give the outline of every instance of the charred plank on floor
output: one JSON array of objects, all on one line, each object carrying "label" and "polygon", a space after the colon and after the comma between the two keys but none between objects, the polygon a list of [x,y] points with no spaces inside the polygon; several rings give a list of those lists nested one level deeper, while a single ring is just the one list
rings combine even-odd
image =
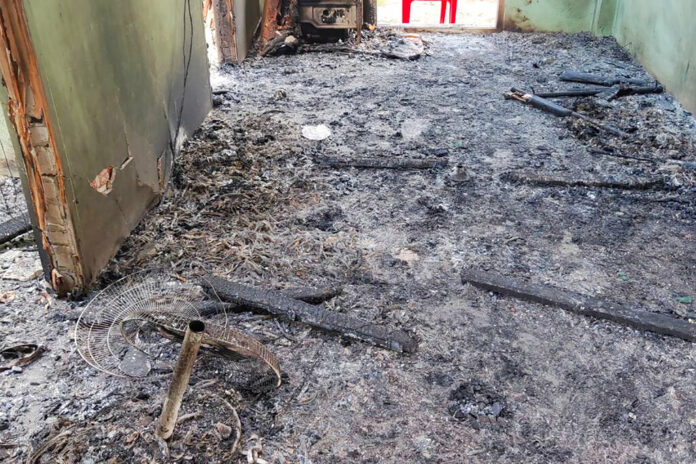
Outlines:
[{"label": "charred plank on floor", "polygon": [[610,178],[594,178],[584,179],[556,173],[552,175],[545,174],[541,174],[531,171],[524,170],[520,171],[512,171],[506,172],[501,175],[501,179],[508,182],[519,183],[535,186],[546,187],[573,187],[598,188],[624,190],[673,190],[675,189],[665,183],[664,179],[658,177],[654,177],[645,179],[631,177],[624,180],[618,180]]},{"label": "charred plank on floor", "polygon": [[18,236],[31,230],[31,226],[30,221],[27,215],[24,214],[20,216],[12,218],[0,224],[0,244],[5,243],[17,237]]},{"label": "charred plank on floor", "polygon": [[[312,304],[318,304],[329,300],[341,294],[343,290],[341,287],[322,287],[318,288],[312,287],[295,287],[284,289],[279,292],[290,298]],[[201,316],[212,315],[223,311],[238,312],[250,311],[250,309],[242,305],[238,305],[228,302],[224,302],[211,300],[198,303],[195,307]]]},{"label": "charred plank on floor", "polygon": [[382,347],[401,352],[415,352],[417,348],[417,342],[410,335],[403,331],[377,325],[373,323],[334,312],[289,297],[278,291],[261,289],[229,281],[219,277],[212,277],[202,283],[214,290],[222,300],[246,307],[261,313],[267,313],[286,320],[303,323],[326,331],[339,333],[349,338],[366,342]]},{"label": "charred plank on floor", "polygon": [[464,270],[461,275],[462,281],[483,289],[522,300],[549,306],[555,306],[575,313],[600,319],[612,321],[629,327],[675,337],[692,342],[696,341],[696,325],[682,319],[678,319],[664,314],[655,313],[633,308],[617,302],[585,295],[548,285],[537,285],[524,282],[520,280],[481,270]]},{"label": "charred plank on floor", "polygon": [[443,160],[411,159],[402,157],[392,158],[362,157],[363,158],[344,159],[327,157],[317,160],[320,165],[336,168],[384,169],[405,170],[433,169],[447,166],[448,160]]}]

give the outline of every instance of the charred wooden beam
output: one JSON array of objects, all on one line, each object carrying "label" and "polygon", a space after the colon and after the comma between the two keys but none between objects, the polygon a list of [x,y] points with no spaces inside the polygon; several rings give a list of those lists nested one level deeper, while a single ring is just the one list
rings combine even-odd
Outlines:
[{"label": "charred wooden beam", "polygon": [[363,24],[369,28],[371,28],[377,25],[377,0],[363,0]]},{"label": "charred wooden beam", "polygon": [[529,284],[516,279],[489,272],[477,270],[464,270],[461,275],[462,281],[483,289],[522,300],[549,306],[555,306],[582,315],[615,322],[629,327],[675,337],[692,342],[696,341],[696,325],[692,324],[687,320],[679,319],[666,315],[629,307],[620,303],[576,293],[548,285],[539,285]]},{"label": "charred wooden beam", "polygon": [[0,244],[5,243],[24,233],[28,232],[31,228],[30,220],[25,213],[21,216],[13,218],[0,224]]},{"label": "charred wooden beam", "polygon": [[[297,287],[280,290],[281,293],[290,298],[312,304],[318,304],[329,300],[341,294],[343,290],[341,287],[323,287],[319,288],[309,287]],[[197,303],[196,308],[200,316],[209,316],[223,311],[228,312],[241,312],[250,311],[250,309],[241,305],[236,305],[230,302],[208,301]]]},{"label": "charred wooden beam", "polygon": [[621,181],[609,178],[582,179],[572,176],[567,176],[558,174],[550,175],[542,174],[532,171],[513,171],[507,172],[501,175],[501,179],[505,181],[543,187],[577,187],[628,190],[675,190],[667,185],[663,178],[650,178],[646,179],[632,178]]},{"label": "charred wooden beam", "polygon": [[650,83],[640,79],[629,78],[618,76],[620,77],[608,77],[589,73],[569,71],[564,71],[560,76],[560,80],[568,82],[574,82],[598,85],[609,87],[620,84],[627,84],[646,87],[653,85]]},{"label": "charred wooden beam", "polygon": [[323,308],[290,298],[279,291],[265,290],[225,280],[219,277],[212,277],[202,283],[213,289],[222,300],[252,309],[257,312],[270,314],[285,320],[304,323],[313,327],[332,332],[336,332],[353,339],[371,343],[378,346],[401,352],[416,352],[418,342],[405,332],[374,324],[370,322],[327,310]]},{"label": "charred wooden beam", "polygon": [[443,167],[448,164],[448,160],[407,159],[409,158],[387,158],[365,157],[363,158],[348,159],[334,158],[322,158],[317,161],[321,165],[336,168],[386,169],[403,170],[409,170],[430,169]]},{"label": "charred wooden beam", "polygon": [[665,89],[657,84],[645,86],[638,86],[618,84],[608,88],[576,88],[556,91],[534,92],[534,95],[544,98],[573,97],[598,96],[606,96],[610,100],[623,96],[645,94],[662,93]]}]

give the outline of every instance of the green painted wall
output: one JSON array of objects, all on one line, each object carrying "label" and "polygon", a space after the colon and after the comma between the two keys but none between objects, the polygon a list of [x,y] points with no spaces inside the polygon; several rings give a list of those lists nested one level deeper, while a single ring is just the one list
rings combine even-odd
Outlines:
[{"label": "green painted wall", "polygon": [[620,44],[638,59],[645,67],[651,73],[691,111],[696,113],[696,0],[618,0],[614,25],[614,34]]},{"label": "green painted wall", "polygon": [[574,32],[589,31],[593,30],[598,0],[505,0],[505,10],[504,26],[505,30],[551,32],[555,31]]},{"label": "green painted wall", "polygon": [[[25,13],[49,105],[49,117],[53,126],[66,180],[66,192],[77,237],[79,253],[89,282],[116,252],[123,240],[162,193],[162,184],[167,181],[173,155],[171,145],[177,150],[184,138],[198,127],[211,108],[211,94],[200,0],[172,0],[24,0]],[[105,195],[94,190],[89,184],[99,172],[109,166],[115,167],[116,173],[111,193]],[[185,92],[184,88],[185,68],[191,46],[192,50]],[[182,130],[178,140],[174,140],[180,113]]]},{"label": "green painted wall", "polygon": [[609,36],[613,34],[614,23],[619,0],[597,0],[593,30],[595,34],[602,36]]}]

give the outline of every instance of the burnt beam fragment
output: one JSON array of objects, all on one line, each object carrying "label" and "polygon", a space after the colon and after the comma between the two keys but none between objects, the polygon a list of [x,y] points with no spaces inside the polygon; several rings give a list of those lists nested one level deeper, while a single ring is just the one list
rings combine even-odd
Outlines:
[{"label": "burnt beam fragment", "polygon": [[202,283],[213,289],[222,300],[246,307],[257,312],[269,314],[288,321],[303,323],[322,330],[338,333],[349,338],[369,343],[396,351],[409,353],[417,351],[417,341],[403,330],[396,330],[329,310],[291,298],[278,291],[261,289],[229,281],[219,277],[212,277]]},{"label": "burnt beam fragment", "polygon": [[664,92],[664,88],[657,84],[645,86],[637,86],[631,85],[617,84],[608,88],[576,88],[556,91],[534,92],[534,95],[544,98],[575,97],[597,96],[601,97],[605,97],[609,100],[628,95],[655,94]]},{"label": "burnt beam fragment", "polygon": [[610,178],[605,178],[583,179],[561,174],[548,175],[526,170],[521,171],[512,171],[506,172],[501,175],[501,180],[509,182],[541,187],[572,187],[606,189],[625,190],[641,191],[650,190],[662,190],[669,191],[675,189],[664,182],[664,178],[654,177],[643,179],[632,177],[622,181]]},{"label": "burnt beam fragment", "polygon": [[[312,304],[318,304],[329,300],[341,294],[343,290],[341,287],[322,287],[318,288],[310,287],[296,287],[280,290],[281,293],[290,298]],[[197,304],[196,308],[201,316],[206,316],[218,313],[222,310],[232,312],[243,312],[251,310],[241,305],[237,305],[228,302],[210,301],[205,301]]]},{"label": "burnt beam fragment", "polygon": [[585,295],[548,285],[539,285],[529,284],[520,280],[481,270],[464,270],[461,275],[462,281],[483,289],[522,300],[549,306],[555,306],[571,312],[600,319],[607,320],[626,326],[678,338],[692,342],[696,341],[696,325],[685,320],[666,315],[633,308],[610,300]]},{"label": "burnt beam fragment", "polygon": [[569,71],[564,71],[560,76],[560,80],[568,82],[574,82],[598,85],[609,87],[619,84],[628,84],[647,87],[652,85],[651,83],[640,79],[621,77],[608,77],[589,73]]},{"label": "burnt beam fragment", "polygon": [[317,161],[321,165],[336,168],[344,168],[379,169],[409,170],[430,169],[444,167],[448,164],[447,160],[410,159],[406,158],[387,158],[365,157],[363,158],[348,159],[332,158],[322,158]]},{"label": "burnt beam fragment", "polygon": [[28,217],[25,213],[21,215],[8,220],[0,224],[0,244],[5,243],[17,237],[18,236],[31,230],[31,225]]},{"label": "burnt beam fragment", "polygon": [[367,26],[377,26],[377,0],[363,0],[363,24]]}]

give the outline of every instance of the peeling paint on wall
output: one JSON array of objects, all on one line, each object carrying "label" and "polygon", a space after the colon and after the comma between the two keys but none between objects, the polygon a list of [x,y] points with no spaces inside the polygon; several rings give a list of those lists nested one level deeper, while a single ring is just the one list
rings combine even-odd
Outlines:
[{"label": "peeling paint on wall", "polygon": [[98,192],[104,195],[108,195],[113,188],[113,183],[115,179],[116,173],[116,169],[112,166],[107,166],[98,174],[90,184],[91,187]]}]

